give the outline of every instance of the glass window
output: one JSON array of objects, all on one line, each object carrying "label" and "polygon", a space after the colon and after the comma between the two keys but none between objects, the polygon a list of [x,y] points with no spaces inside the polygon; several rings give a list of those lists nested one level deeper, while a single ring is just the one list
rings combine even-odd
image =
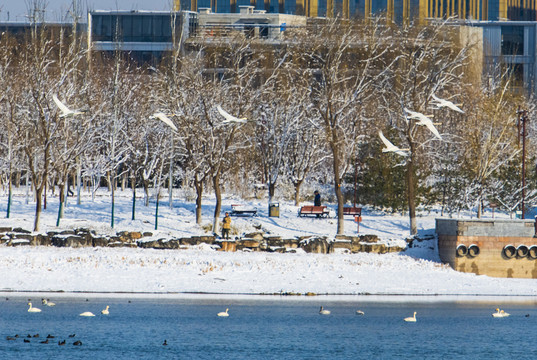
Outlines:
[{"label": "glass window", "polygon": [[141,41],[148,42],[152,41],[152,16],[142,16]]},{"label": "glass window", "polygon": [[163,39],[162,41],[166,42],[170,42],[172,41],[171,24],[171,20],[170,16],[162,16],[162,27]]},{"label": "glass window", "polygon": [[146,16],[132,16],[132,41],[138,41],[136,42],[142,41],[142,32],[143,18]]},{"label": "glass window", "polygon": [[107,15],[102,16],[98,15],[93,17],[93,22],[92,23],[94,39],[96,41],[110,41],[112,40],[111,17]]},{"label": "glass window", "polygon": [[126,15],[128,16],[121,16],[121,31],[120,38],[124,40],[122,41],[128,42],[133,41],[132,38],[132,20],[133,22],[132,16]]},{"label": "glass window", "polygon": [[501,55],[524,55],[524,26],[502,26],[501,29],[502,42],[501,45]]},{"label": "glass window", "polygon": [[162,17],[158,16],[154,16],[153,19],[153,31],[154,41],[158,42],[162,42],[163,30]]}]

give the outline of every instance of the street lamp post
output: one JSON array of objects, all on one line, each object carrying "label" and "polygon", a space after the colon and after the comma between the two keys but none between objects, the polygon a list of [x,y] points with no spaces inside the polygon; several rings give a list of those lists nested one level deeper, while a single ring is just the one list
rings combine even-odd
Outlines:
[{"label": "street lamp post", "polygon": [[519,143],[522,137],[522,171],[521,180],[522,186],[521,197],[522,195],[521,204],[521,218],[525,220],[525,190],[526,186],[525,171],[525,160],[526,148],[525,144],[526,136],[526,123],[528,119],[526,110],[520,110],[520,108],[517,112],[518,116],[518,129]]}]

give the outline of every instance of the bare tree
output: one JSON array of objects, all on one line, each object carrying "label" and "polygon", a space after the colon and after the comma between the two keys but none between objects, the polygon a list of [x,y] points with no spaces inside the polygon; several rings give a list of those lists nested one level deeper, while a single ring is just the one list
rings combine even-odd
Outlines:
[{"label": "bare tree", "polygon": [[395,35],[398,40],[394,50],[397,55],[397,66],[390,77],[385,77],[386,81],[381,84],[381,92],[383,101],[386,105],[384,109],[392,127],[396,128],[409,151],[409,155],[405,162],[406,172],[406,188],[410,222],[410,231],[411,235],[417,234],[417,224],[416,215],[417,201],[418,171],[428,169],[425,165],[421,168],[420,163],[425,164],[429,159],[426,154],[432,150],[430,140],[439,137],[432,134],[418,119],[414,113],[418,113],[426,117],[430,114],[432,94],[452,91],[459,84],[463,73],[462,68],[467,57],[468,48],[460,45],[447,29],[447,21],[424,26],[406,25],[398,29]]},{"label": "bare tree", "polygon": [[385,43],[390,40],[384,36],[380,21],[357,23],[340,21],[332,18],[327,23],[312,29],[310,34],[299,43],[303,47],[309,75],[312,81],[311,95],[316,114],[313,118],[317,126],[323,129],[323,139],[327,144],[331,153],[334,189],[338,205],[337,215],[338,219],[337,234],[344,234],[343,206],[344,202],[341,186],[344,176],[350,165],[361,135],[361,106],[372,98],[374,86],[391,66],[384,58],[388,48]]}]

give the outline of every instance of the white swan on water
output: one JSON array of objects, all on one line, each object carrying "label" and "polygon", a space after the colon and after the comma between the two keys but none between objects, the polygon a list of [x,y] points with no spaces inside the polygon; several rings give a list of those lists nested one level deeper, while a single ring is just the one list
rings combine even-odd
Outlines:
[{"label": "white swan on water", "polygon": [[510,316],[511,315],[503,310],[500,310],[498,307],[496,310],[496,313],[493,313],[492,316],[496,318],[501,318]]},{"label": "white swan on water", "polygon": [[51,307],[57,305],[53,302],[50,302],[46,299],[42,299],[42,303],[43,305]]},{"label": "white swan on water", "polygon": [[229,316],[228,311],[229,310],[227,307],[225,312],[219,312],[217,315],[217,316],[222,317],[227,317]]},{"label": "white swan on water", "polygon": [[356,315],[364,315],[365,313],[364,312],[360,310],[356,310]]},{"label": "white swan on water", "polygon": [[89,312],[84,312],[79,315],[80,316],[87,317],[91,317],[96,316],[93,313],[88,311]]},{"label": "white swan on water", "polygon": [[408,317],[404,318],[404,321],[407,322],[416,322],[417,320],[416,321],[416,316],[417,312],[414,312],[412,317]]},{"label": "white swan on water", "polygon": [[320,309],[319,314],[324,315],[329,315],[331,312],[329,310],[323,309],[323,306],[321,306]]},{"label": "white swan on water", "polygon": [[101,314],[105,315],[109,315],[109,306],[107,305],[105,309],[101,311]]},{"label": "white swan on water", "polygon": [[32,307],[32,303],[30,302],[28,302],[29,307],[28,312],[37,313],[37,312],[41,312],[41,309]]}]

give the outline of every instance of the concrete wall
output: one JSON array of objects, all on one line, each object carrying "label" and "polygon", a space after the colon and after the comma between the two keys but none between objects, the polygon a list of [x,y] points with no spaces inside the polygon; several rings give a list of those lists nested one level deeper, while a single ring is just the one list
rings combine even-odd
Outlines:
[{"label": "concrete wall", "polygon": [[[436,219],[436,231],[438,238],[438,250],[441,261],[448,264],[457,271],[474,273],[480,275],[486,275],[496,277],[523,278],[537,278],[537,260],[529,256],[520,256],[516,255],[511,258],[507,257],[503,250],[508,244],[517,248],[522,244],[529,248],[537,244],[537,239],[535,235],[535,220],[498,220],[494,219],[476,220]],[[473,257],[469,255],[457,255],[457,248],[460,244],[469,247],[476,244],[480,251],[478,255]]]}]

